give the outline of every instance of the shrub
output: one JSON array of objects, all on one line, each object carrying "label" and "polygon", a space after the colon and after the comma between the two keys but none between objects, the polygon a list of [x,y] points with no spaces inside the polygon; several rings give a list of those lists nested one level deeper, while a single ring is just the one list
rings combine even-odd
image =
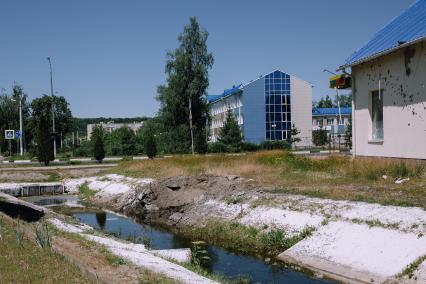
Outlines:
[{"label": "shrub", "polygon": [[240,152],[242,145],[242,133],[234,114],[231,110],[227,111],[226,119],[223,126],[220,130],[218,140],[228,146],[228,152]]},{"label": "shrub", "polygon": [[207,153],[208,150],[207,137],[205,128],[201,128],[201,129],[195,131],[195,139],[194,144],[195,142],[195,149],[193,150],[199,154],[203,154]]},{"label": "shrub", "polygon": [[146,155],[151,159],[155,157],[157,155],[157,151],[156,142],[154,137],[151,133],[146,136],[145,145],[144,147]]},{"label": "shrub", "polygon": [[104,138],[103,128],[100,126],[96,126],[93,130],[92,141],[93,139],[93,154],[95,159],[100,163],[102,163],[102,161],[105,157]]},{"label": "shrub", "polygon": [[226,153],[228,151],[227,147],[223,142],[217,141],[218,142],[214,142],[208,143],[208,152],[211,153]]},{"label": "shrub", "polygon": [[265,150],[271,150],[280,149],[287,150],[291,149],[291,145],[289,142],[281,140],[278,141],[274,140],[273,141],[269,140],[266,140],[261,143],[260,147]]},{"label": "shrub", "polygon": [[251,152],[260,150],[260,145],[248,142],[244,142],[242,145],[242,150],[247,152]]},{"label": "shrub", "polygon": [[38,161],[44,163],[45,166],[48,166],[49,162],[54,160],[53,149],[53,140],[49,128],[47,127],[49,124],[48,118],[43,115],[37,125],[36,134],[37,149],[37,153]]},{"label": "shrub", "polygon": [[324,129],[318,129],[320,130],[316,130],[312,131],[312,135],[313,143],[317,146],[322,146],[328,143],[328,135],[326,130]]}]

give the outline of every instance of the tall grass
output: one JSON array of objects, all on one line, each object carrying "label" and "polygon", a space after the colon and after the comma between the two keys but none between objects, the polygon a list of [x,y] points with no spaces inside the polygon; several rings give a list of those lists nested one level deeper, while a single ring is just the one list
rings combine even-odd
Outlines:
[{"label": "tall grass", "polygon": [[425,164],[399,161],[400,162],[392,162],[386,159],[381,158],[369,159],[361,158],[353,159],[346,157],[342,157],[332,156],[320,159],[315,159],[303,156],[298,156],[288,152],[284,152],[282,155],[276,155],[264,156],[259,158],[259,162],[272,166],[280,166],[288,168],[286,169],[307,172],[315,172],[338,173],[347,177],[356,179],[377,180],[385,175],[395,178],[421,178],[425,171]]},{"label": "tall grass", "polygon": [[311,235],[315,228],[312,227],[307,227],[299,234],[290,237],[284,230],[275,228],[270,230],[260,230],[254,227],[246,226],[236,222],[229,222],[218,220],[211,220],[203,227],[197,227],[183,233],[191,236],[194,239],[200,239],[212,244],[216,244],[231,250],[247,253],[262,253],[270,255],[275,255],[294,245],[301,240]]},{"label": "tall grass", "polygon": [[[426,194],[425,163],[403,160],[393,160],[382,158],[357,158],[338,156],[329,156],[309,157],[296,155],[286,151],[276,150],[272,151],[261,151],[238,156],[216,155],[189,155],[175,156],[171,158],[127,162],[123,162],[116,168],[108,171],[130,176],[160,178],[175,176],[187,176],[203,174],[207,174],[223,176],[228,175],[236,175],[244,177],[252,183],[262,187],[269,187],[294,193],[326,198],[355,200],[385,204],[426,207]],[[402,186],[393,183],[396,179],[409,177],[410,181]],[[381,178],[386,175],[386,179]]]},{"label": "tall grass", "polygon": [[425,171],[425,165],[418,163],[398,162],[390,162],[384,159],[379,159],[375,160],[371,159],[355,159],[352,163],[350,170],[348,173],[350,175],[354,178],[364,178],[368,180],[377,180],[384,176],[388,176],[394,178],[421,178]]}]

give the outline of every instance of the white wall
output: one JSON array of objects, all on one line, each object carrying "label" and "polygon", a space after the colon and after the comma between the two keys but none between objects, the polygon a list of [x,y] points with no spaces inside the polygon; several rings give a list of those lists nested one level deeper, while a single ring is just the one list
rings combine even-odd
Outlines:
[{"label": "white wall", "polygon": [[296,128],[300,130],[301,133],[297,136],[303,140],[300,142],[296,143],[296,146],[310,146],[312,143],[312,87],[309,83],[291,75],[291,109],[292,123],[294,123]]},{"label": "white wall", "polygon": [[[353,118],[353,149],[355,155],[366,156],[376,156],[406,158],[426,159],[426,40],[368,62],[352,67],[354,103]],[[384,138],[382,143],[375,143],[371,142],[372,124],[370,114],[370,92],[379,89],[379,77],[383,96],[383,120]]]},{"label": "white wall", "polygon": [[210,135],[209,140],[216,143],[220,130],[224,124],[228,110],[232,110],[239,114],[236,115],[237,122],[240,126],[244,123],[243,119],[241,94],[235,94],[228,97],[222,99],[209,105],[209,109],[211,117],[210,126]]}]

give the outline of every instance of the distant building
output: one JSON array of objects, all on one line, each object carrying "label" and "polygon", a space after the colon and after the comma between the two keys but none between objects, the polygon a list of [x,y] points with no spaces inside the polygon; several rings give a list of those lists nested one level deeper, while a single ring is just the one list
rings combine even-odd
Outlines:
[{"label": "distant building", "polygon": [[373,36],[371,40],[347,59],[341,70],[351,67],[353,102],[353,154],[359,156],[375,156],[405,158],[426,159],[426,0],[418,0]]},{"label": "distant building", "polygon": [[87,127],[87,140],[90,140],[92,135],[93,129],[97,125],[102,127],[107,133],[110,133],[117,129],[121,128],[126,127],[132,130],[136,133],[137,130],[143,127],[143,122],[122,123],[115,123],[112,121],[108,121],[110,122],[103,122],[96,124],[88,124]]},{"label": "distant building", "polygon": [[[347,107],[343,108],[312,108],[312,130],[316,130],[323,129],[327,131],[329,136],[334,140],[332,141],[338,142],[339,138],[343,138],[344,137],[351,118],[352,111],[352,107]],[[340,139],[340,142],[343,143],[344,139]]]},{"label": "distant building", "polygon": [[224,123],[228,109],[233,112],[241,128],[245,141],[258,144],[266,140],[284,140],[289,138],[289,132],[293,124],[302,132],[298,136],[303,140],[296,146],[310,146],[312,137],[311,118],[312,84],[278,70],[276,70],[244,85],[242,84],[226,90],[220,95],[208,95],[210,115],[212,116],[210,136],[210,141],[216,141],[218,137],[220,130]]}]

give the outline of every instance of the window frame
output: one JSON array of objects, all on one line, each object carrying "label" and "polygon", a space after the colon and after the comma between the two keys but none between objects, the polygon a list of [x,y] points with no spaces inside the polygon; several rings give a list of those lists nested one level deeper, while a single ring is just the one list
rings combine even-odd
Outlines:
[{"label": "window frame", "polygon": [[[369,91],[368,103],[369,103],[368,107],[370,116],[369,121],[370,125],[369,130],[369,136],[368,134],[369,139],[368,143],[383,143],[384,139],[384,90],[382,87],[381,89],[377,89]],[[380,131],[374,129],[378,127],[376,126],[375,128],[375,123],[373,109],[374,105],[373,97],[376,96],[381,96],[381,98],[379,98],[379,102],[381,102],[381,134],[381,138],[380,136],[379,138],[377,133],[380,133]]]}]

